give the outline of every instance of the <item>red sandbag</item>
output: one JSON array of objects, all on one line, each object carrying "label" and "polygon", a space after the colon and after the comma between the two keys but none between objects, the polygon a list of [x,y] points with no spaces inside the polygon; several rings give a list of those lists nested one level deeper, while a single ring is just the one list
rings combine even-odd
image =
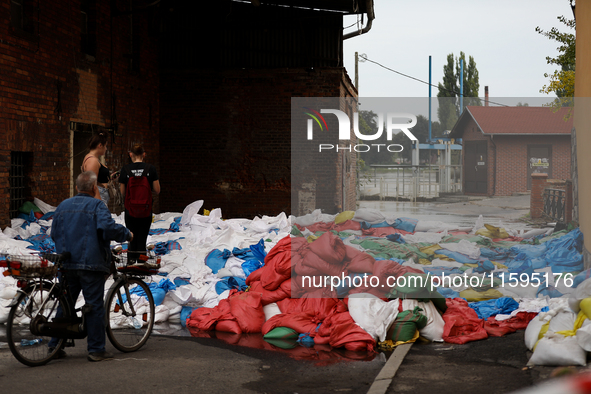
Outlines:
[{"label": "red sandbag", "polygon": [[353,351],[375,351],[375,345],[376,343],[372,336],[356,324],[348,312],[344,312],[339,314],[344,316],[339,316],[338,320],[334,321],[330,330],[330,339],[329,344],[336,348],[343,347],[348,350]]},{"label": "red sandbag", "polygon": [[204,307],[196,309],[192,312],[186,323],[188,327],[191,327],[206,331],[214,329],[217,322],[221,320],[230,320],[234,319],[230,311],[230,305],[228,299],[222,299],[216,307],[212,308],[206,308]]},{"label": "red sandbag", "polygon": [[275,290],[280,286],[282,282],[291,277],[291,256],[292,252],[291,243],[291,239],[289,236],[284,238],[272,248],[265,258],[265,265],[261,268],[263,271],[260,277],[261,283],[264,288],[268,290]]},{"label": "red sandbag", "polygon": [[264,266],[252,272],[246,279],[246,285],[250,286],[253,282],[260,281],[260,279],[264,271]]},{"label": "red sandbag", "polygon": [[310,249],[306,250],[301,250],[297,253],[293,254],[292,262],[294,266],[294,270],[296,274],[304,276],[315,276],[324,275],[341,277],[343,273],[347,276],[347,272],[342,261],[338,263],[330,263],[324,260],[317,255]]},{"label": "red sandbag", "polygon": [[[259,293],[253,292],[244,292],[236,295],[229,300],[230,308],[231,313],[238,323],[238,324],[242,333],[256,333],[261,332],[261,328],[265,321],[265,316],[261,300],[263,296]],[[216,331],[220,328],[216,327]]]},{"label": "red sandbag", "polygon": [[500,321],[496,320],[494,316],[490,316],[484,323],[484,327],[489,336],[502,336],[514,332],[518,330],[527,328],[528,323],[535,317],[537,316],[537,312],[518,312],[516,315],[508,319]]},{"label": "red sandbag", "polygon": [[[250,286],[249,292],[258,293],[261,295],[261,302],[263,306],[267,305],[271,303],[279,301],[290,297],[290,292],[286,290],[286,287],[282,285],[277,289],[273,291],[269,291],[263,288],[261,282],[257,281],[258,282],[253,282]],[[291,279],[284,281],[290,283]]]},{"label": "red sandbag", "polygon": [[276,315],[272,317],[264,323],[261,331],[264,336],[273,329],[277,327],[285,327],[290,328],[299,333],[306,333],[311,336],[315,336],[316,329],[319,323],[314,313],[300,312],[301,313],[282,314]]},{"label": "red sandbag", "polygon": [[344,222],[336,225],[335,224],[334,230],[338,232],[340,232],[349,230],[358,231],[356,230],[361,230],[361,223],[353,220],[348,220]]},{"label": "red sandbag", "polygon": [[446,312],[442,316],[445,322],[442,338],[446,342],[459,344],[463,344],[468,342],[487,338],[488,334],[484,327],[484,319],[479,319],[474,309],[470,308],[465,300],[458,297],[453,299],[446,299],[447,308]]},{"label": "red sandbag", "polygon": [[237,334],[241,334],[242,332],[240,326],[236,320],[222,320],[218,321],[215,327],[216,331],[232,333]]},{"label": "red sandbag", "polygon": [[309,249],[326,262],[330,264],[341,264],[345,258],[346,254],[346,249],[342,240],[331,232],[327,231],[309,245]]},{"label": "red sandbag", "polygon": [[346,261],[347,259],[346,267],[348,272],[361,273],[373,273],[374,267],[375,259],[370,255],[364,252],[358,250],[350,246],[346,245]]}]

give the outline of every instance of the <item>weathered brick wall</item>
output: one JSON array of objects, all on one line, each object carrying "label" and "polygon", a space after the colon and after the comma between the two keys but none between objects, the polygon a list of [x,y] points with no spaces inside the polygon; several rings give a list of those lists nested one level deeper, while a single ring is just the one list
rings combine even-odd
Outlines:
[{"label": "weathered brick wall", "polygon": [[538,135],[534,136],[506,136],[508,137],[495,136],[494,141],[496,143],[497,165],[497,170],[495,195],[500,196],[505,196],[510,195],[515,192],[524,192],[528,190],[528,145],[551,145],[551,151],[552,155],[551,160],[552,172],[549,178],[556,179],[570,179],[570,160],[571,154],[570,139],[570,135],[560,136],[545,136]]},{"label": "weathered brick wall", "polygon": [[487,189],[490,196],[506,196],[516,192],[526,192],[528,188],[528,145],[551,145],[552,156],[551,160],[552,170],[551,178],[560,179],[570,179],[571,152],[570,135],[556,136],[533,135],[529,136],[509,136],[495,135],[492,140],[489,136],[483,135],[477,128],[475,122],[471,119],[463,135],[464,147],[466,141],[487,141],[488,168],[487,177]]},{"label": "weathered brick wall", "polygon": [[[146,16],[141,14],[133,15],[135,32],[142,37],[140,74],[130,73],[128,55],[130,51],[130,16],[116,16],[111,20],[111,0],[97,0],[97,53],[94,59],[87,58],[80,50],[80,0],[55,0],[50,3],[41,2],[35,17],[37,31],[33,34],[25,34],[11,27],[9,1],[0,10],[0,145],[0,227],[9,226],[9,185],[10,151],[28,152],[31,159],[29,177],[30,197],[36,197],[54,206],[71,195],[71,176],[75,176],[80,170],[71,167],[73,156],[85,153],[73,151],[69,124],[73,121],[110,127],[113,114],[120,125],[119,133],[109,145],[106,162],[112,170],[127,162],[127,149],[135,142],[145,143],[149,161],[159,167],[159,117],[157,53],[153,39],[149,36]],[[114,114],[111,105],[112,93],[117,99]],[[127,2],[115,1],[119,7],[128,6]],[[158,212],[158,199],[154,206]]]},{"label": "weathered brick wall", "polygon": [[[163,163],[161,205],[162,210],[180,212],[187,205],[197,200],[204,200],[204,209],[221,208],[224,217],[253,217],[257,215],[276,215],[281,212],[291,213],[291,97],[340,97],[345,74],[342,68],[313,69],[268,69],[173,71],[161,73],[161,159]],[[340,185],[336,175],[341,165],[336,153],[323,156],[323,162],[313,163],[319,177],[315,185],[315,205],[333,213],[342,209],[335,192]]]}]

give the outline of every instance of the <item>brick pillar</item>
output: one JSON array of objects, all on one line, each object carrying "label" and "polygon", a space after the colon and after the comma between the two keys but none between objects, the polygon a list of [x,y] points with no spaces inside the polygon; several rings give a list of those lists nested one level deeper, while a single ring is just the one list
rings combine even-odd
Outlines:
[{"label": "brick pillar", "polygon": [[543,208],[543,193],[547,183],[548,174],[544,173],[534,173],[531,175],[532,179],[531,193],[530,200],[530,218],[539,218],[542,216]]},{"label": "brick pillar", "polygon": [[566,180],[565,197],[565,221],[568,225],[572,220],[573,206],[573,184],[572,180]]}]

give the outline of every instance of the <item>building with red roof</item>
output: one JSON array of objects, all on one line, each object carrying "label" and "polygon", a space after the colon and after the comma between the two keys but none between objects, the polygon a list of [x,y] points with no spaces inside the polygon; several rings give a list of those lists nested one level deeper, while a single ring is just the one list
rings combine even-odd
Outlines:
[{"label": "building with red roof", "polygon": [[462,161],[463,167],[463,190],[465,194],[495,196],[506,196],[518,192],[525,192],[531,189],[531,174],[543,172],[551,179],[570,179],[571,155],[571,131],[573,127],[573,118],[571,108],[563,107],[558,110],[548,107],[537,107],[521,106],[513,107],[467,106],[450,133],[450,137],[463,139]]}]

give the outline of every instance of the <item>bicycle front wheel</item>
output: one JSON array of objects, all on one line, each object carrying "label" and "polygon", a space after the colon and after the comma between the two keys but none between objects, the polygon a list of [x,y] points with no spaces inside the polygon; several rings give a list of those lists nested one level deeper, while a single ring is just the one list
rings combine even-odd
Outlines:
[{"label": "bicycle front wheel", "polygon": [[56,317],[58,306],[62,308],[62,317],[70,317],[70,310],[65,296],[55,291],[49,291],[49,284],[47,288],[39,287],[26,290],[17,296],[16,303],[11,307],[6,324],[7,328],[7,339],[10,350],[18,361],[28,366],[40,366],[48,363],[64,345],[65,339],[61,338],[51,350],[47,347],[51,337],[40,335],[37,328]]},{"label": "bicycle front wheel", "polygon": [[108,293],[105,306],[107,323],[106,325],[108,338],[115,348],[123,352],[132,352],[137,350],[145,344],[149,337],[153,328],[155,316],[155,307],[152,294],[145,282],[138,278],[129,277],[117,281],[113,284]]}]

